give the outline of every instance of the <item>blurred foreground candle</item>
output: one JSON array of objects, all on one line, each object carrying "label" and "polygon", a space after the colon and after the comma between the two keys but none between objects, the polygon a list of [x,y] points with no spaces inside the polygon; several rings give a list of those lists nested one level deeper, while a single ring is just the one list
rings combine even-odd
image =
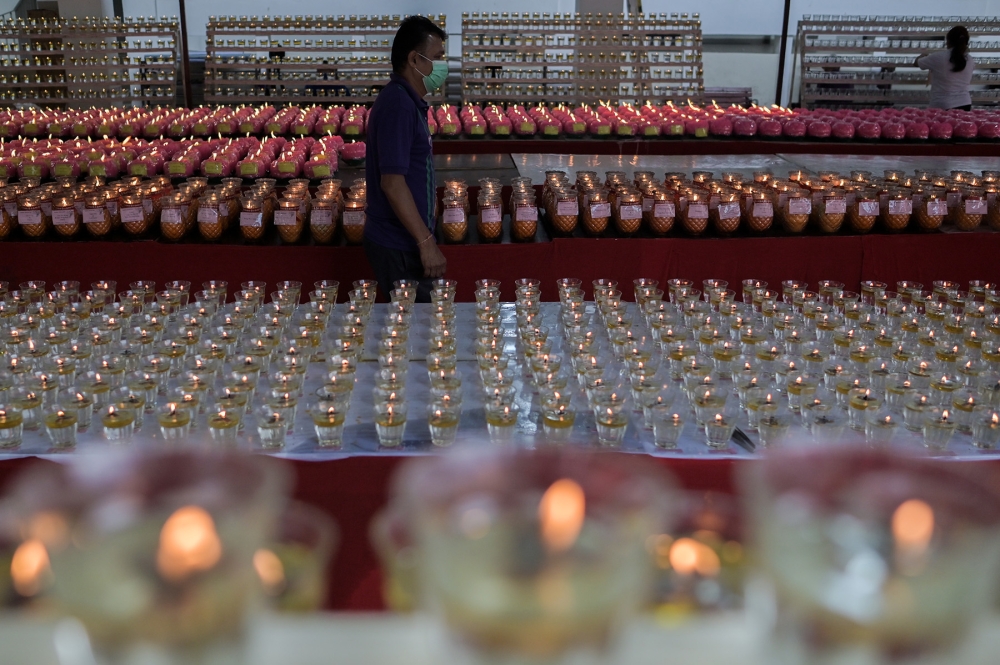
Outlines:
[{"label": "blurred foreground candle", "polygon": [[[770,602],[777,611],[767,621],[771,631],[764,658],[784,660],[779,654],[797,654],[786,663],[864,662],[873,665],[922,661],[960,662],[959,653],[968,653],[965,638],[995,597],[1000,540],[998,498],[995,482],[972,465],[961,468],[885,450],[843,444],[836,446],[790,448],[770,454],[748,474],[750,520],[761,587],[757,600]],[[850,567],[862,561],[879,571],[876,585],[862,584],[867,575]],[[921,597],[937,598],[932,605],[912,601]],[[850,535],[841,529],[851,524]]]},{"label": "blurred foreground candle", "polygon": [[[630,458],[584,455],[565,449],[530,451],[496,447],[488,450],[427,458],[425,464],[412,464],[397,478],[389,508],[376,521],[372,532],[387,574],[391,602],[433,607],[458,645],[473,650],[475,661],[562,662],[568,657],[601,659],[643,595],[650,581],[651,561],[644,547],[649,537],[673,526],[666,510],[672,490],[652,468]],[[483,602],[484,593],[494,593],[492,602]]]}]

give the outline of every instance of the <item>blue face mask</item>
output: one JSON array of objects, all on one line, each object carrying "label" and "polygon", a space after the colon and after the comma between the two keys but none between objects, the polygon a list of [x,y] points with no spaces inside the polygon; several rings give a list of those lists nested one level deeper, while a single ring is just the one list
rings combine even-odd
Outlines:
[{"label": "blue face mask", "polygon": [[418,68],[414,67],[422,76],[423,82],[425,89],[428,93],[432,92],[440,88],[444,83],[448,74],[448,66],[446,61],[433,61],[421,54],[417,54],[422,58],[432,63],[432,70],[430,74],[424,75]]}]

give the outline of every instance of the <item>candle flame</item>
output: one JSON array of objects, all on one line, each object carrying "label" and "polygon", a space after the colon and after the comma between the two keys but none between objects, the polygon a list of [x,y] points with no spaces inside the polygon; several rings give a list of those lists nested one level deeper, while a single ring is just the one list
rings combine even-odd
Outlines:
[{"label": "candle flame", "polygon": [[21,595],[27,597],[34,596],[40,592],[51,574],[49,558],[45,545],[38,539],[29,539],[22,543],[15,551],[10,566],[10,572],[14,588]]},{"label": "candle flame", "polygon": [[283,589],[285,581],[284,567],[280,559],[273,551],[261,548],[257,550],[253,557],[253,566],[267,593],[275,595]]},{"label": "candle flame", "polygon": [[174,512],[166,521],[161,531],[159,549],[157,555],[157,567],[161,575],[169,581],[180,582],[195,573],[210,570],[218,563],[222,555],[222,543],[216,531],[214,521],[207,511],[197,506],[185,506]]},{"label": "candle flame", "polygon": [[573,480],[564,478],[556,481],[544,493],[539,506],[539,516],[542,540],[550,551],[561,552],[568,550],[576,542],[583,525],[586,505],[584,492],[581,486]]},{"label": "candle flame", "polygon": [[926,550],[934,533],[935,521],[933,509],[924,501],[917,499],[911,499],[902,503],[895,511],[892,518],[892,530],[895,541],[899,547],[913,553],[921,553]]}]

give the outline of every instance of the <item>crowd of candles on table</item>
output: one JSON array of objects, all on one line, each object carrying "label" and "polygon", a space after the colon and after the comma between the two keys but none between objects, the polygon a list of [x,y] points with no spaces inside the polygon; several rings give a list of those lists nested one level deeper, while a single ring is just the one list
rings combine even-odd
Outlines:
[{"label": "crowd of candles on table", "polygon": [[[682,430],[693,420],[709,449],[727,449],[738,425],[755,432],[762,448],[779,442],[793,431],[820,441],[838,440],[853,431],[879,445],[905,430],[921,434],[928,449],[944,450],[956,432],[969,435],[976,448],[994,449],[1000,436],[1000,288],[984,282],[897,283],[863,282],[859,294],[830,279],[811,285],[792,279],[773,286],[752,278],[732,286],[723,280],[634,280],[630,302],[615,280],[594,279],[590,301],[579,278],[558,279],[559,305],[542,313],[540,280],[517,279],[515,303],[501,304],[499,280],[476,281],[474,351],[489,438],[495,442],[512,442],[520,424],[531,421],[544,442],[563,443],[586,438],[575,424],[590,411],[600,446],[621,447],[630,422],[650,431],[656,447],[676,450]],[[92,427],[112,443],[126,443],[143,425],[167,442],[185,440],[193,429],[205,429],[216,444],[233,446],[244,431],[255,431],[262,449],[281,449],[301,407],[309,413],[319,447],[340,448],[351,402],[367,398],[353,394],[367,336],[378,348],[371,402],[378,441],[385,449],[402,446],[412,400],[406,398],[411,355],[425,352],[409,341],[418,283],[397,281],[386,306],[373,309],[378,285],[370,280],[355,281],[346,302],[337,306],[338,281],[317,281],[302,304],[300,282],[282,281],[270,293],[262,282],[244,282],[230,300],[228,283],[212,280],[193,293],[190,282],[134,282],[118,293],[115,282],[99,281],[83,292],[78,282],[24,282],[15,291],[0,283],[5,370],[0,371],[0,447],[19,447],[24,430],[44,429],[54,449],[74,448],[78,432]],[[434,446],[454,444],[460,420],[474,416],[462,410],[463,383],[456,341],[472,332],[456,328],[455,280],[434,280],[429,310],[425,366],[430,381],[425,414]],[[302,385],[311,366],[324,374],[321,387],[307,393]]]}]

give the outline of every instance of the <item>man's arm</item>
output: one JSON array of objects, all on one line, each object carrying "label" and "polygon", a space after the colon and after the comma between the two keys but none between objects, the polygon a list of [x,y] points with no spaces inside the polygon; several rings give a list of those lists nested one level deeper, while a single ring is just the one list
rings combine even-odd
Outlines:
[{"label": "man's arm", "polygon": [[398,218],[417,243],[419,249],[425,277],[434,278],[443,276],[446,268],[446,260],[437,245],[433,235],[426,226],[416,207],[414,200],[403,175],[382,174],[380,184],[393,210]]}]

